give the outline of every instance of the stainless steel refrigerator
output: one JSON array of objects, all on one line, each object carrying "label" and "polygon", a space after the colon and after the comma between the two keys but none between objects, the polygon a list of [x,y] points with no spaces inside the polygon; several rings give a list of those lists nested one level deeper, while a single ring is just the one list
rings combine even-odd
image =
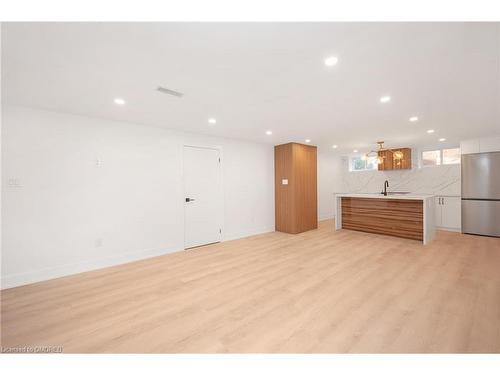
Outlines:
[{"label": "stainless steel refrigerator", "polygon": [[500,237],[500,152],[485,153],[462,155],[461,165],[462,171],[461,175],[462,193],[462,232],[465,233]]}]

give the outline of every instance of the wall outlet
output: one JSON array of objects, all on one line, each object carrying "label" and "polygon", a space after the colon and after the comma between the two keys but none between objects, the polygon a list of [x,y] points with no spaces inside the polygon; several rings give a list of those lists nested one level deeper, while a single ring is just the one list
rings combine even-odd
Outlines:
[{"label": "wall outlet", "polygon": [[99,238],[95,240],[95,247],[97,248],[102,247],[103,243],[103,239],[101,238]]},{"label": "wall outlet", "polygon": [[282,185],[288,185],[288,179],[282,179]]}]

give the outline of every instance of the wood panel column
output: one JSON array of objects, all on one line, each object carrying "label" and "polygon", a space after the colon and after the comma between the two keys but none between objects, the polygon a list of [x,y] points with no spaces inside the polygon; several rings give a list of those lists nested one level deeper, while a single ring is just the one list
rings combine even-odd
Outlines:
[{"label": "wood panel column", "polygon": [[317,147],[295,143],[286,144],[275,146],[275,225],[277,231],[295,234],[318,228],[317,218]]}]

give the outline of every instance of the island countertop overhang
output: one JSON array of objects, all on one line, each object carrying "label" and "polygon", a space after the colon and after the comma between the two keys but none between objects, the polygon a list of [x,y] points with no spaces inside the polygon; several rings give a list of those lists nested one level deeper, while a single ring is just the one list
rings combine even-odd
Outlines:
[{"label": "island countertop overhang", "polygon": [[400,194],[388,195],[386,196],[380,193],[334,193],[335,196],[341,198],[341,197],[360,198],[388,199],[397,199],[418,200],[422,200],[431,199],[435,197],[435,195],[425,194]]}]

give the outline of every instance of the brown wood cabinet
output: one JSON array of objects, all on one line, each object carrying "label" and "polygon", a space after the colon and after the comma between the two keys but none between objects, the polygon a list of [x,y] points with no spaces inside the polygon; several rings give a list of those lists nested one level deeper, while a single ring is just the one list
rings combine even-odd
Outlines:
[{"label": "brown wood cabinet", "polygon": [[[382,158],[382,163],[378,165],[378,170],[390,170],[411,169],[412,162],[411,161],[411,148],[397,148],[393,149],[381,151],[378,152],[378,156]],[[397,152],[401,152],[403,156],[399,159],[393,155]]]},{"label": "brown wood cabinet", "polygon": [[342,213],[342,228],[367,232],[390,235],[418,240],[423,240],[423,202],[419,200],[401,199],[359,198],[341,197]]},{"label": "brown wood cabinet", "polygon": [[378,156],[382,158],[382,163],[378,164],[378,170],[392,170],[393,168],[393,159],[392,154],[390,151],[386,150],[387,151],[380,151],[378,152]]},{"label": "brown wood cabinet", "polygon": [[317,228],[317,147],[295,143],[286,144],[275,146],[275,225],[277,231],[295,234]]}]

